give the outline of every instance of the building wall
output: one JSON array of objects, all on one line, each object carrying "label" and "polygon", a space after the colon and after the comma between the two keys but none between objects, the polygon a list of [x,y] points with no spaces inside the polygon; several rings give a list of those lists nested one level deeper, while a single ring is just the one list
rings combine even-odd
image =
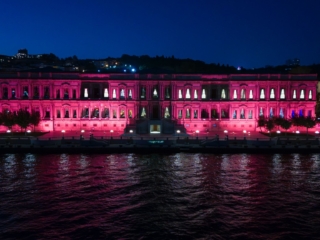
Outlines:
[{"label": "building wall", "polygon": [[[83,130],[109,132],[111,130],[122,133],[127,126],[134,126],[135,120],[140,119],[157,119],[168,118],[184,126],[189,133],[195,132],[197,130],[201,132],[226,130],[233,131],[257,131],[257,120],[261,114],[267,117],[283,115],[283,117],[288,118],[301,115],[315,117],[315,112],[317,85],[317,76],[313,74],[303,75],[258,74],[246,75],[195,75],[189,74],[165,75],[113,74],[45,73],[2,73],[0,77],[0,110],[16,111],[22,108],[39,112],[42,120],[37,129],[43,131],[72,131],[79,132]],[[2,126],[0,130],[6,130]]]}]

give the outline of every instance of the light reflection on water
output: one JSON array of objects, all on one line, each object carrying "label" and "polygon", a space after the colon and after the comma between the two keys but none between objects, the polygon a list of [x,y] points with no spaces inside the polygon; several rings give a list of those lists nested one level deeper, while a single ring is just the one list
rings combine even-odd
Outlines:
[{"label": "light reflection on water", "polygon": [[318,206],[320,199],[320,159],[318,154],[303,155],[297,154],[197,154],[178,153],[171,155],[153,154],[149,155],[127,154],[93,155],[73,154],[41,155],[27,154],[23,155],[13,154],[5,154],[0,157],[0,191],[1,195],[0,216],[0,239],[26,238],[31,239],[81,238],[94,239],[100,238],[155,239],[197,238],[212,239],[278,239],[293,238],[315,239],[319,235],[320,213]]}]

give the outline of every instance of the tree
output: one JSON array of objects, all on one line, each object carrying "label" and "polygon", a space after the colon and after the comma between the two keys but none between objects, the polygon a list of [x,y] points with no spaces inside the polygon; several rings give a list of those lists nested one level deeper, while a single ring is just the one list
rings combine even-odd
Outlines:
[{"label": "tree", "polygon": [[307,132],[308,135],[308,130],[309,128],[313,128],[316,124],[316,120],[310,117],[306,117],[308,118],[303,118],[302,123],[302,124],[305,128],[306,126]]},{"label": "tree", "polygon": [[280,123],[281,128],[285,129],[286,130],[286,134],[287,134],[287,130],[291,128],[292,124],[292,122],[286,119],[284,119],[281,121],[281,125]]},{"label": "tree", "polygon": [[274,120],[271,118],[269,118],[269,119],[265,121],[265,126],[268,131],[269,131],[269,135],[271,135],[271,131],[274,129],[275,125]]},{"label": "tree", "polygon": [[264,127],[265,127],[266,123],[266,118],[265,120],[264,116],[260,116],[258,120],[258,126],[260,129],[260,132],[263,130],[260,128]]},{"label": "tree", "polygon": [[33,131],[35,131],[35,127],[39,125],[40,121],[40,116],[39,112],[33,111],[32,112],[30,116],[30,124],[34,125],[33,126]]},{"label": "tree", "polygon": [[26,128],[30,125],[30,114],[27,110],[23,110],[21,109],[17,112],[16,117],[16,124],[20,126],[22,131],[23,128],[26,132]]},{"label": "tree", "polygon": [[1,114],[1,118],[4,126],[8,127],[9,130],[11,130],[13,125],[17,124],[16,123],[16,114],[13,112],[6,110],[4,110]]}]

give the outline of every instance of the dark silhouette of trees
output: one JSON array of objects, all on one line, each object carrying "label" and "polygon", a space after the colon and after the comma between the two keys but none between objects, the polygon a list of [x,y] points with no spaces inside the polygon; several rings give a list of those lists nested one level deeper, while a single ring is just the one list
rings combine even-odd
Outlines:
[{"label": "dark silhouette of trees", "polygon": [[16,116],[15,123],[21,127],[21,131],[23,128],[26,132],[26,128],[30,125],[31,116],[30,113],[26,110],[24,110],[20,109],[17,113]]}]

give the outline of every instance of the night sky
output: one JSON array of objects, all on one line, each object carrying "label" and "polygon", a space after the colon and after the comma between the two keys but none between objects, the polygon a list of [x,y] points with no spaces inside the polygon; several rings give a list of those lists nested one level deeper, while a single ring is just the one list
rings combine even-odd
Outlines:
[{"label": "night sky", "polygon": [[164,56],[174,56],[178,58],[188,58],[205,61],[207,63],[217,63],[250,68],[284,64],[287,59],[300,58],[301,64],[306,65],[320,62],[320,0],[180,0],[83,0],[2,0],[0,4],[0,54],[11,55],[16,54],[18,49],[27,48],[30,54],[53,53],[62,58],[75,55],[82,59],[87,58],[99,59],[109,57],[119,57],[123,54],[135,55]]}]

